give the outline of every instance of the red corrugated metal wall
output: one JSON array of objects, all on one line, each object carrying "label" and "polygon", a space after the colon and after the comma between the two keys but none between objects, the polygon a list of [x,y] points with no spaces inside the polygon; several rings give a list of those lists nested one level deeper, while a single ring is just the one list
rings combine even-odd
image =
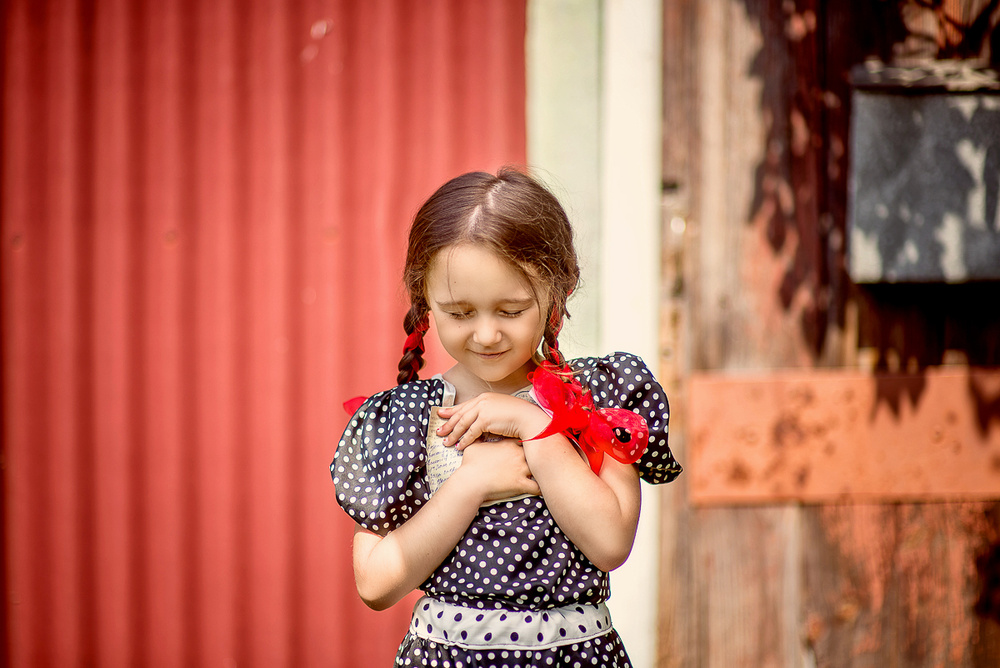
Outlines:
[{"label": "red corrugated metal wall", "polygon": [[375,614],[357,602],[350,562],[351,526],[335,504],[327,467],[346,419],[341,400],[392,385],[401,342],[402,297],[399,278],[409,217],[435,186],[458,171],[524,161],[524,0],[158,1],[6,1],[3,7],[2,242],[3,453],[5,640],[11,666],[387,666],[405,626],[408,608]]}]

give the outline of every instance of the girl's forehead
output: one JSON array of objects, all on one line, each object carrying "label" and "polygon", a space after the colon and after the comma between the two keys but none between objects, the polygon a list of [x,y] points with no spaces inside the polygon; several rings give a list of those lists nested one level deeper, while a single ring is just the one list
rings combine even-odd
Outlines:
[{"label": "girl's forehead", "polygon": [[520,267],[485,245],[469,243],[460,243],[442,249],[432,259],[428,268],[427,285],[429,290],[448,287],[450,291],[463,288],[481,291],[486,288],[523,291],[534,297],[537,291],[537,281],[531,272]]},{"label": "girl's forehead", "polygon": [[512,274],[526,277],[524,271],[505,257],[488,246],[469,242],[464,242],[451,245],[440,250],[432,257],[429,267],[429,273],[448,273],[480,269]]}]

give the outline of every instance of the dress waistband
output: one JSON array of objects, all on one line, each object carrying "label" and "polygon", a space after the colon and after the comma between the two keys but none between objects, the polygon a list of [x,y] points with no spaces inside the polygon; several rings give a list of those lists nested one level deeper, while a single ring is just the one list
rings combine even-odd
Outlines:
[{"label": "dress waistband", "polygon": [[414,608],[410,630],[416,636],[441,644],[457,645],[469,649],[491,648],[500,649],[544,649],[587,640],[606,634],[612,630],[610,614],[605,604],[573,604],[553,609],[520,611],[500,609],[479,609],[444,602],[425,596],[418,600]]}]

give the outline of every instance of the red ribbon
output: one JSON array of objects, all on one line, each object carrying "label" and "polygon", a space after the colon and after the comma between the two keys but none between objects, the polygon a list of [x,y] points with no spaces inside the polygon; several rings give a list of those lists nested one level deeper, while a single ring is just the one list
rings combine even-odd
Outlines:
[{"label": "red ribbon", "polygon": [[621,463],[632,464],[638,461],[647,448],[649,433],[647,423],[643,417],[629,410],[617,408],[596,408],[591,395],[575,377],[567,381],[556,373],[557,367],[548,362],[544,362],[528,376],[540,405],[553,414],[548,427],[535,437],[527,440],[535,440],[562,433],[576,443],[584,452],[594,473],[599,473],[605,453]]},{"label": "red ribbon", "polygon": [[361,406],[369,397],[364,396],[359,396],[346,400],[343,404],[344,409],[348,414],[353,416]]},{"label": "red ribbon", "polygon": [[425,348],[423,339],[423,335],[425,330],[415,329],[412,333],[408,335],[405,341],[403,349],[404,353],[415,349],[419,349],[421,353],[424,352]]}]

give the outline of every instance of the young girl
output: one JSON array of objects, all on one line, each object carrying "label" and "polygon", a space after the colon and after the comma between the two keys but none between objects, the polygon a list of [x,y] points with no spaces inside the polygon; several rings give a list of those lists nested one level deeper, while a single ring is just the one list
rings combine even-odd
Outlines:
[{"label": "young girl", "polygon": [[[609,572],[624,563],[632,547],[640,510],[639,479],[659,484],[674,479],[682,471],[667,446],[668,398],[639,358],[623,353],[565,362],[556,340],[579,274],[569,222],[557,200],[531,177],[509,169],[498,174],[468,173],[446,183],[420,208],[411,227],[404,278],[412,305],[403,322],[407,336],[397,386],[367,399],[350,420],[331,466],[339,503],[357,523],[353,552],[357,588],[365,603],[377,610],[388,608],[417,587],[423,591],[397,655],[395,666],[481,667],[540,666],[631,666],[608,612]],[[440,376],[418,380],[429,317],[434,318],[440,342],[456,364]]]}]

